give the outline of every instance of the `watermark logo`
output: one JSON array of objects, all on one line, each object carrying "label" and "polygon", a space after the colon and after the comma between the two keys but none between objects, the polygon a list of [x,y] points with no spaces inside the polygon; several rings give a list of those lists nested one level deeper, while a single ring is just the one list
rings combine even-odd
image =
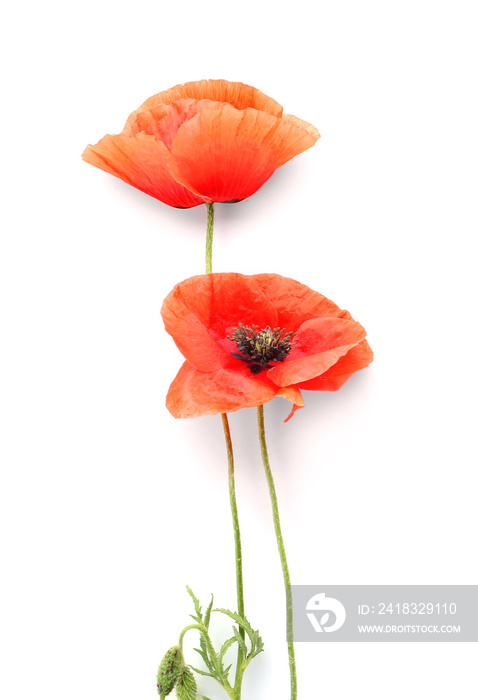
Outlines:
[{"label": "watermark logo", "polygon": [[315,631],[319,633],[326,632],[333,632],[341,628],[345,621],[346,617],[346,612],[342,603],[338,600],[334,598],[325,596],[325,593],[319,593],[309,599],[306,606],[307,616]]},{"label": "watermark logo", "polygon": [[478,585],[326,585],[318,583],[314,585],[291,585],[293,605],[293,629],[287,641],[322,643],[363,642],[478,642]]}]

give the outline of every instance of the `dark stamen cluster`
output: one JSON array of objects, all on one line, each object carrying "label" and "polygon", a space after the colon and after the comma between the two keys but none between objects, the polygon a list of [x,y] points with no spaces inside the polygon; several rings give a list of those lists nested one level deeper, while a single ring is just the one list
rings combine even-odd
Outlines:
[{"label": "dark stamen cluster", "polygon": [[272,329],[268,326],[261,330],[255,325],[249,327],[239,323],[239,328],[233,328],[233,335],[227,338],[235,342],[239,352],[230,354],[247,363],[252,374],[257,374],[267,368],[272,368],[271,362],[283,362],[289,354],[295,341],[291,341],[295,333],[291,332],[286,333],[285,329],[276,328]]}]

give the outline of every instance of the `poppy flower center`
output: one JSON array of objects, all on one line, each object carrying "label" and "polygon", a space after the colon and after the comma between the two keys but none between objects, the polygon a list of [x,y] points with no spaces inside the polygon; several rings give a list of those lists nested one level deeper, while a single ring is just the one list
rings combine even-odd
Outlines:
[{"label": "poppy flower center", "polygon": [[232,336],[226,337],[235,343],[239,353],[231,353],[232,356],[247,363],[252,374],[257,374],[268,368],[272,368],[271,362],[283,362],[289,354],[294,343],[291,338],[296,334],[279,328],[272,329],[268,326],[261,330],[255,325],[249,327],[239,323],[239,328],[234,327]]}]

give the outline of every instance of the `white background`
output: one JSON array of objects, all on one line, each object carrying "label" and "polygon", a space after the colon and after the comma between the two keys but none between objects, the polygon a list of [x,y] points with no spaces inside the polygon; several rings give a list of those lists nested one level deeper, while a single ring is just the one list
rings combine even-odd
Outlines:
[{"label": "white background", "polygon": [[[250,273],[272,271],[295,278],[332,298],[366,327],[377,359],[336,393],[305,393],[306,407],[284,426],[290,404],[278,398],[266,406],[267,429],[293,583],[335,584],[476,584],[476,284],[477,185],[476,10],[475,2],[292,2],[128,3],[84,0],[80,3],[18,3],[2,21],[3,95],[1,305],[2,486],[1,696],[7,700],[154,700],[156,664],[190,618],[186,583],[206,602],[213,590],[218,606],[235,607],[234,565],[223,436],[218,416],[177,422],[164,408],[165,393],[182,360],[159,317],[161,302],[177,281],[204,270],[205,207],[175,211],[80,160],[84,146],[122,128],[127,116],[149,96],[183,81],[219,77],[250,83],[276,99],[289,112],[316,125],[323,136],[315,147],[281,168],[257,194],[239,205],[217,205],[214,270]],[[475,644],[392,644],[297,644],[300,700],[476,699]],[[285,700],[289,697],[281,575],[256,436],[254,408],[230,415],[236,457],[237,487],[243,536],[246,612],[267,646],[246,673],[243,700]],[[226,697],[207,681],[200,688],[214,700]]]}]

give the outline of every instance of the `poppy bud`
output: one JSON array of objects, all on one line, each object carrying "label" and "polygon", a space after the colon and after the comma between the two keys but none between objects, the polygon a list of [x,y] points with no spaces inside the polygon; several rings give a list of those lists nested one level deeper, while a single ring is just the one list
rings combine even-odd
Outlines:
[{"label": "poppy bud", "polygon": [[186,666],[184,669],[176,688],[176,693],[178,700],[196,700],[197,696],[197,684],[194,676],[190,668]]},{"label": "poppy bud", "polygon": [[173,646],[165,654],[159,666],[157,677],[157,688],[160,696],[166,696],[171,693],[178,681],[183,671],[184,661],[182,653],[178,646]]}]

